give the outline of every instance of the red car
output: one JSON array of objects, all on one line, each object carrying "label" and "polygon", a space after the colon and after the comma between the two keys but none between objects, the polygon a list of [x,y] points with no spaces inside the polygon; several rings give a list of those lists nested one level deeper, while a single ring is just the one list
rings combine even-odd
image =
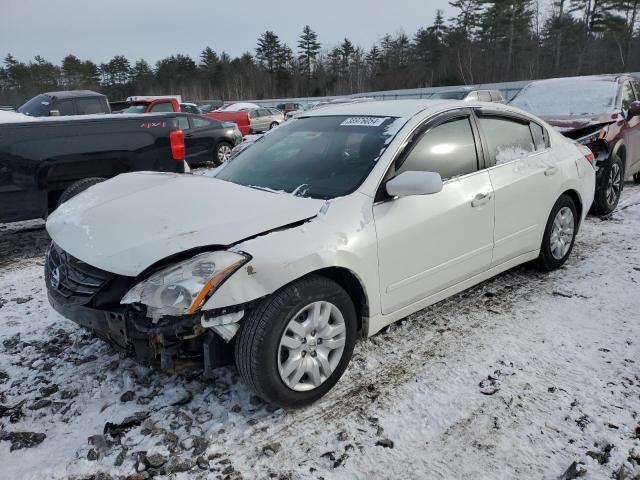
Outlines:
[{"label": "red car", "polygon": [[121,111],[121,113],[149,113],[172,112],[182,112],[180,104],[177,98],[169,97],[164,98],[152,97],[131,97],[128,100],[129,106]]},{"label": "red car", "polygon": [[533,113],[552,125],[563,134],[590,148],[596,157],[597,174],[595,198],[592,210],[598,214],[609,214],[617,206],[626,178],[632,178],[640,184],[640,100],[640,81],[631,75],[621,74],[562,78],[535,81],[527,85],[510,103],[514,106]]}]

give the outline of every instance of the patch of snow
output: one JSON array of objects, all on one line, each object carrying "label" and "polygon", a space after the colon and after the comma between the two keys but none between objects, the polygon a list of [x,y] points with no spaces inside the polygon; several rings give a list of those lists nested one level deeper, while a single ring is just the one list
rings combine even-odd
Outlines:
[{"label": "patch of snow", "polygon": [[0,124],[7,123],[21,123],[35,121],[38,119],[16,112],[10,111],[0,110]]},{"label": "patch of snow", "polygon": [[219,110],[222,111],[235,112],[240,111],[261,108],[259,105],[253,103],[245,102],[237,102],[222,108]]}]

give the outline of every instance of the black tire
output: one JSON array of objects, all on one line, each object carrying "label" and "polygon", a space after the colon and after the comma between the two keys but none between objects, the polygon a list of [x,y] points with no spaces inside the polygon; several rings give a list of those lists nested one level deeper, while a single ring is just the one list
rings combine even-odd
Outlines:
[{"label": "black tire", "polygon": [[640,184],[640,172],[637,173],[633,175],[633,179],[636,184]]},{"label": "black tire", "polygon": [[59,206],[78,194],[90,187],[94,185],[102,182],[106,180],[105,178],[97,177],[90,177],[75,182],[65,189],[60,197],[58,201],[58,206]]},{"label": "black tire", "polygon": [[214,156],[214,165],[217,166],[221,165],[226,160],[222,159],[224,150],[227,148],[229,149],[229,155],[233,149],[233,145],[228,142],[222,141],[218,143],[215,149]]},{"label": "black tire", "polygon": [[[578,230],[579,220],[576,206],[573,199],[568,194],[563,194],[554,205],[549,216],[544,233],[538,261],[539,266],[542,270],[551,271],[561,267],[566,262],[572,251]],[[569,248],[564,256],[558,259],[553,255],[551,247],[551,237],[555,218],[559,211],[565,207],[569,208],[573,216],[573,236]]]},{"label": "black tire", "polygon": [[270,130],[280,125],[279,124],[278,122],[272,122],[269,127],[269,131]]},{"label": "black tire", "polygon": [[[599,215],[606,215],[614,211],[617,206],[623,189],[624,181],[624,166],[623,159],[617,154],[613,154],[603,167],[602,173],[596,187],[595,196],[592,208],[593,213]],[[615,192],[612,198],[609,194],[610,188]],[[615,187],[616,177],[619,186],[616,189]]]},{"label": "black tire", "polygon": [[[296,408],[310,404],[325,395],[337,382],[346,368],[352,355],[357,333],[357,325],[356,312],[351,299],[343,288],[331,280],[321,276],[310,275],[278,291],[264,300],[249,313],[236,337],[235,352],[235,360],[238,371],[245,382],[265,401],[286,408]],[[342,357],[331,375],[317,387],[306,391],[296,391],[288,387],[281,378],[278,368],[278,349],[281,338],[290,320],[303,308],[313,302],[322,300],[330,302],[337,307],[345,320],[346,336]]]}]

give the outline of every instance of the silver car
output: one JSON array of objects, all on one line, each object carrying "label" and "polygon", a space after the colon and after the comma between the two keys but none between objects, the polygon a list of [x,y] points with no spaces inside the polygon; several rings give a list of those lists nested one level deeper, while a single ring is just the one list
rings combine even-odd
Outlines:
[{"label": "silver car", "polygon": [[264,108],[252,109],[248,111],[250,123],[250,128],[252,133],[260,132],[264,132],[273,128],[279,125],[285,121],[284,113],[275,108],[268,108]]},{"label": "silver car", "polygon": [[506,102],[500,91],[496,90],[485,90],[463,89],[456,90],[451,90],[438,92],[429,97],[429,99],[440,99],[472,101],[495,102],[504,104]]}]

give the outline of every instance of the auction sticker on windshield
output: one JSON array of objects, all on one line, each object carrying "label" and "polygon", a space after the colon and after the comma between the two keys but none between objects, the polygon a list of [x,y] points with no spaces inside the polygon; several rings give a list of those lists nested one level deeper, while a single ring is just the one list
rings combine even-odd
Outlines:
[{"label": "auction sticker on windshield", "polygon": [[364,126],[377,127],[383,124],[389,117],[350,117],[343,121],[340,125],[343,126]]}]

